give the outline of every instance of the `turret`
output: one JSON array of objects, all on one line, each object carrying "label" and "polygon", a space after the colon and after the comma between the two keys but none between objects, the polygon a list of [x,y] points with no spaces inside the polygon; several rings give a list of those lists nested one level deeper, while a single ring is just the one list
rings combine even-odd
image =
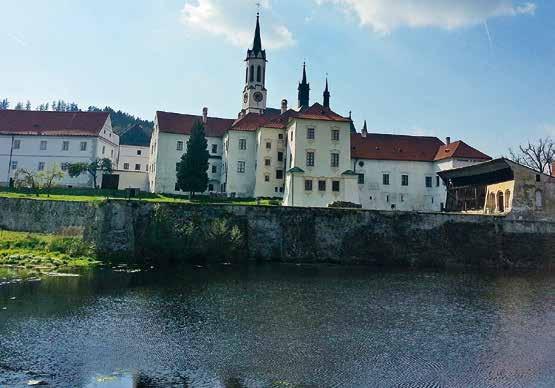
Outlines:
[{"label": "turret", "polygon": [[299,84],[298,91],[298,107],[301,108],[305,108],[309,106],[309,102],[310,86],[308,82],[307,83],[306,67],[306,63],[303,63],[303,71],[302,80]]},{"label": "turret", "polygon": [[323,104],[324,108],[330,108],[330,94],[328,86],[328,80],[326,76],[326,83],[325,90],[323,94]]}]

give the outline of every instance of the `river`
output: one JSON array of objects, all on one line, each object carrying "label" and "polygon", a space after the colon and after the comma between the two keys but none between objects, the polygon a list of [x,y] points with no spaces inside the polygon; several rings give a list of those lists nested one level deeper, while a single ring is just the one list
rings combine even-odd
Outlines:
[{"label": "river", "polygon": [[45,380],[50,386],[71,387],[145,387],[149,386],[227,387],[555,387],[555,275],[541,273],[505,273],[390,271],[360,267],[273,265],[239,266],[218,265],[167,270],[151,269],[133,273],[103,269],[83,273],[78,277],[49,277],[39,281],[0,285],[0,386],[25,386],[29,380]]}]

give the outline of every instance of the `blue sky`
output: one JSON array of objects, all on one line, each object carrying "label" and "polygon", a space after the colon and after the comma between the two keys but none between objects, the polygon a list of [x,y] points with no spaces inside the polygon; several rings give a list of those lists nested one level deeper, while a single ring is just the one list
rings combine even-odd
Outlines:
[{"label": "blue sky", "polygon": [[[296,104],[296,90],[303,60],[307,61],[312,101],[321,100],[325,74],[329,73],[333,109],[346,116],[351,109],[358,128],[365,118],[372,132],[419,134],[461,139],[495,156],[505,153],[508,147],[555,133],[555,1],[545,0],[261,0],[262,41],[268,56],[267,84],[270,106],[278,107],[282,97]],[[240,108],[244,73],[243,60],[254,30],[256,0],[183,0],[83,1],[71,0],[39,1],[2,1],[0,24],[3,47],[0,65],[0,98],[6,97],[13,101],[29,99],[36,104],[59,98],[77,102],[81,107],[110,105],[150,120],[158,110],[200,114],[203,106],[208,106],[210,115],[235,118]]]}]

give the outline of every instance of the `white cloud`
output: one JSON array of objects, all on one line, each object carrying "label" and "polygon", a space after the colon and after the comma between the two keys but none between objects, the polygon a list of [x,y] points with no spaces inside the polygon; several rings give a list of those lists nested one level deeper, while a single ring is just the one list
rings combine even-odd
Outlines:
[{"label": "white cloud", "polygon": [[334,4],[341,7],[345,12],[355,15],[359,20],[361,25],[365,25],[380,33],[388,33],[397,28],[404,27],[435,27],[449,30],[482,23],[491,18],[504,16],[533,15],[537,9],[536,4],[529,2],[506,0],[365,0],[315,0],[319,5]]},{"label": "white cloud", "polygon": [[[223,38],[235,46],[247,48],[252,42],[254,34],[255,14],[256,9],[253,1],[245,0],[188,0],[183,7],[180,20],[191,33],[204,33]],[[263,47],[276,49],[291,46],[295,44],[294,36],[285,25],[276,22],[271,18],[270,7],[270,0],[260,1],[263,10],[261,19],[262,39]]]}]

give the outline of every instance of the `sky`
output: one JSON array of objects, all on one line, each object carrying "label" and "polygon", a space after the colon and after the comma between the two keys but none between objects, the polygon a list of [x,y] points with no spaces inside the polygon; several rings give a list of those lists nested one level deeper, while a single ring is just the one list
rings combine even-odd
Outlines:
[{"label": "sky", "polygon": [[[298,82],[301,76],[302,63],[306,60],[312,102],[321,101],[326,74],[329,78],[332,110],[346,116],[350,111],[358,129],[366,119],[371,132],[435,136],[462,140],[493,156],[505,155],[509,147],[555,134],[555,0],[259,0],[262,40],[268,58],[267,83],[269,106],[278,108],[283,97],[296,107]],[[20,0],[16,1],[0,0],[0,35],[3,41],[0,56],[0,98],[7,98],[12,102],[29,100],[35,105],[57,99],[76,102],[81,106],[109,106],[152,120],[157,110],[201,114],[203,106],[209,107],[209,116],[234,118],[241,108],[246,49],[252,44],[258,0]]]}]

